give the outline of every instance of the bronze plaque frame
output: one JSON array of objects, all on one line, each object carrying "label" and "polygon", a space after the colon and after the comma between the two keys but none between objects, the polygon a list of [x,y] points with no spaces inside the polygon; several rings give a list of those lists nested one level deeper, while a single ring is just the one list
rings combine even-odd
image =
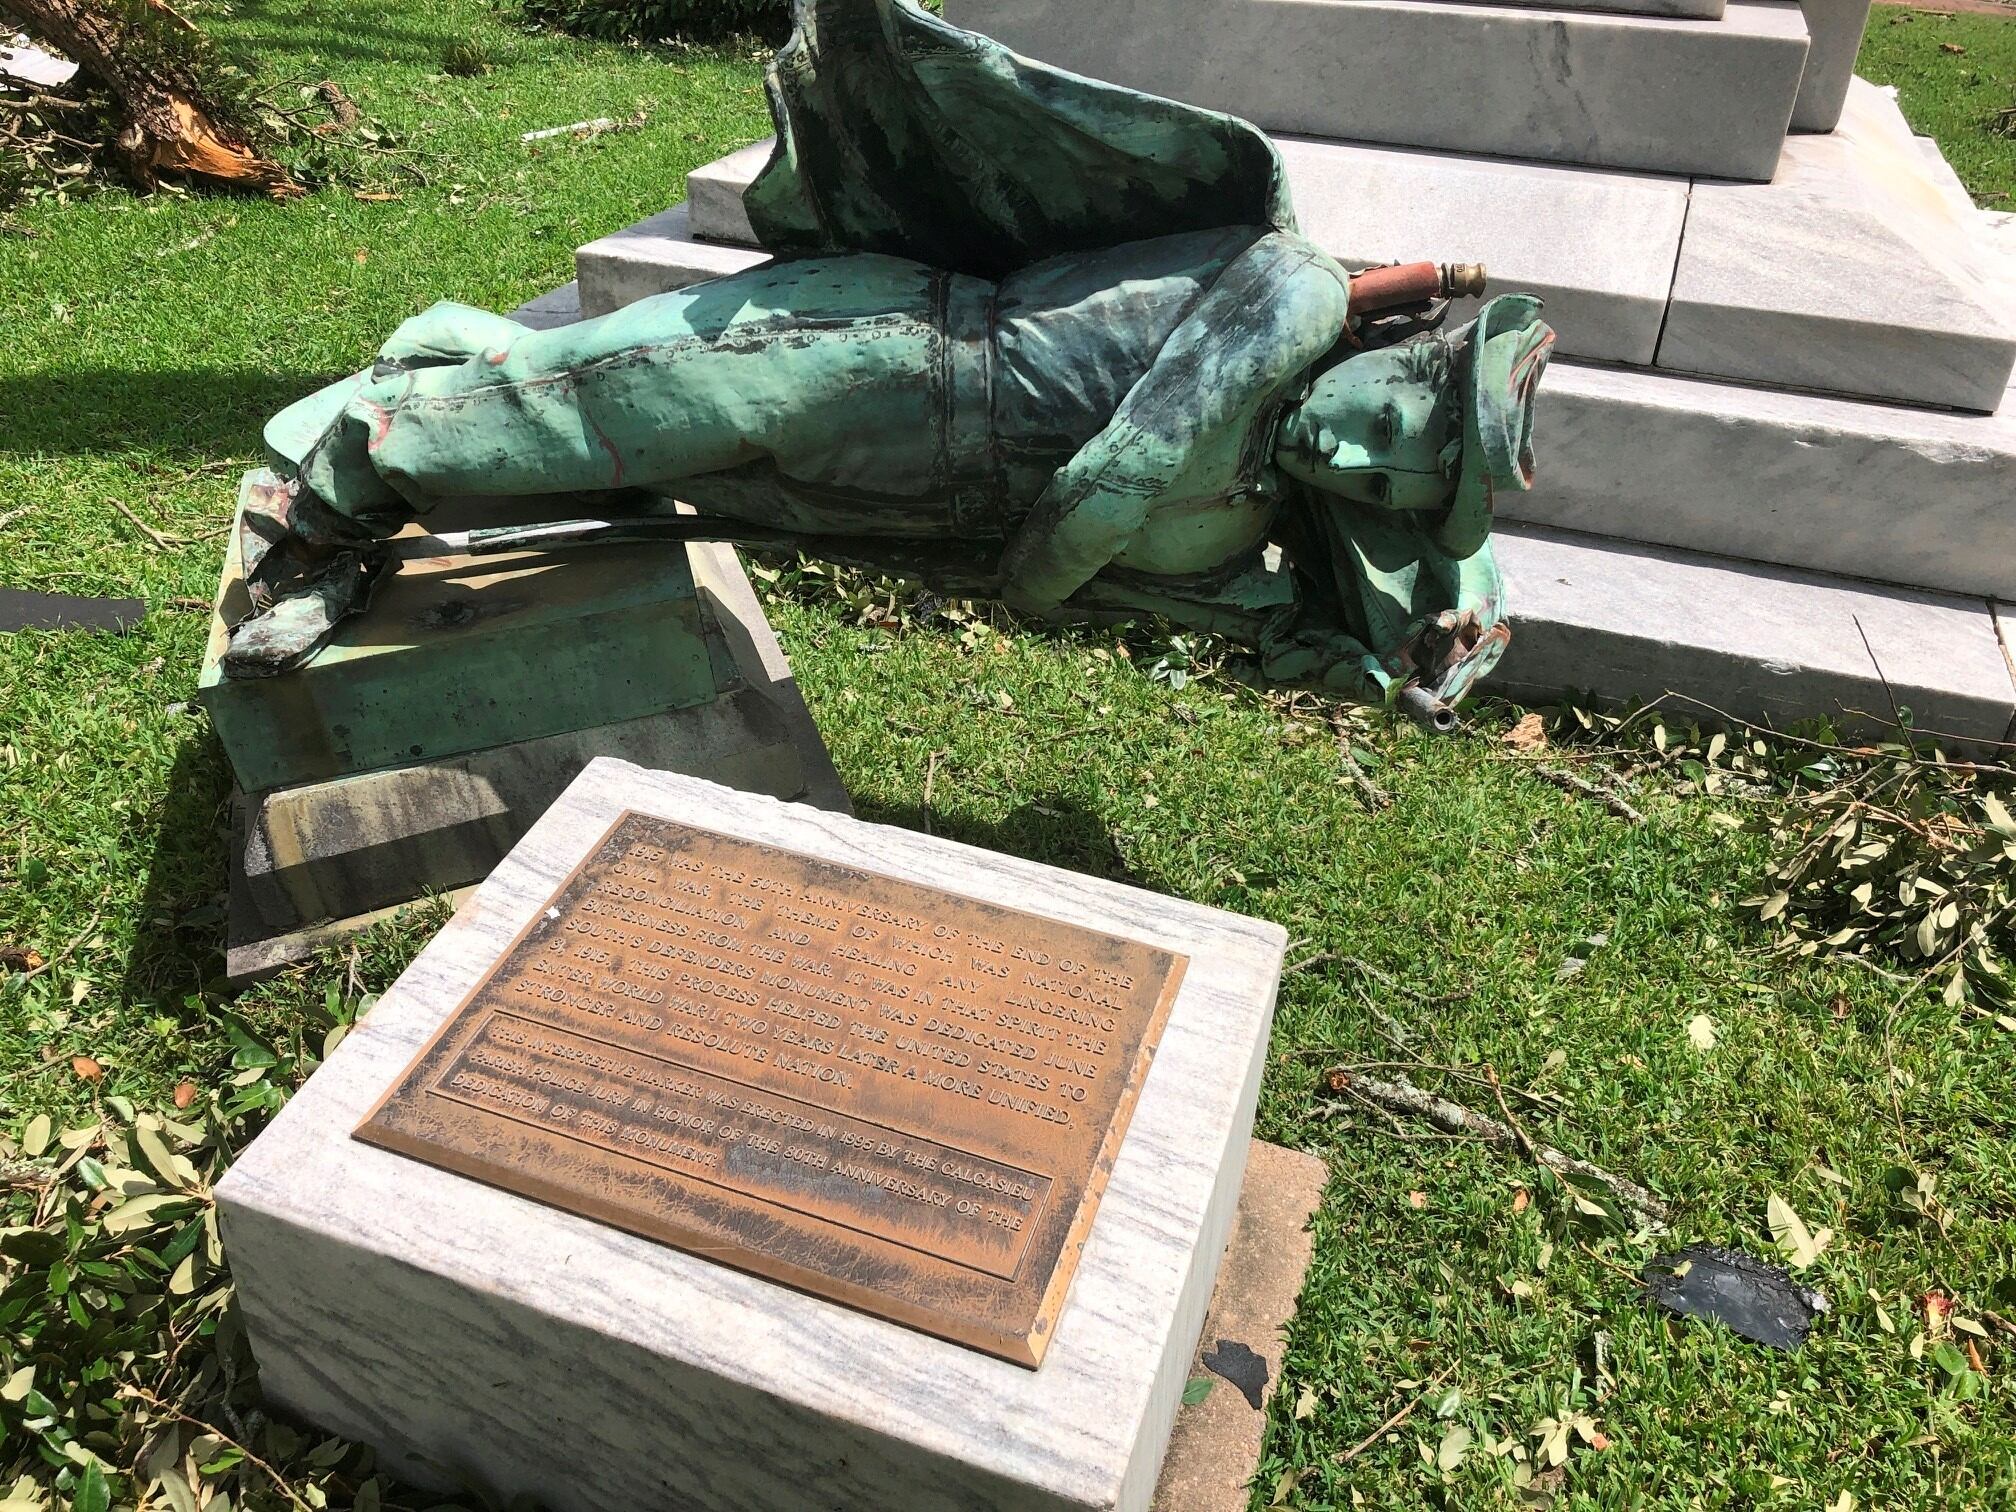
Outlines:
[{"label": "bronze plaque frame", "polygon": [[658,816],[625,810],[549,897],[355,1131],[355,1137],[1033,1368],[1040,1363],[1188,960],[1158,947]]}]

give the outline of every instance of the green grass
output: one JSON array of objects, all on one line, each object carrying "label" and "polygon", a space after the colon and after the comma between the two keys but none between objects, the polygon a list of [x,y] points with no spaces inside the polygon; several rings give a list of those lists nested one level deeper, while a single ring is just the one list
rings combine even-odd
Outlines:
[{"label": "green grass", "polygon": [[1898,87],[1904,112],[1915,131],[1935,137],[1949,162],[1981,206],[2004,210],[2016,209],[2016,115],[1996,131],[1997,112],[2016,110],[2016,26],[2010,17],[1987,14],[1949,14],[1882,4],[1873,8],[1856,69],[1865,79]]},{"label": "green grass", "polygon": [[[1326,1157],[1334,1175],[1270,1428],[1257,1507],[1290,1471],[1295,1508],[1531,1506],[1512,1481],[1542,1419],[1586,1413],[1608,1447],[1575,1446],[1554,1489],[1560,1507],[1669,1507],[2008,1506],[2016,1495],[2015,1340],[1976,1340],[1988,1376],[1957,1381],[1910,1348],[1935,1289],[1977,1318],[2016,1271],[2016,1035],[1861,969],[1776,961],[1740,900],[1756,885],[1763,841],[1710,822],[1726,801],[1679,798],[1666,771],[1641,779],[1642,827],[1540,782],[1491,736],[1438,742],[1378,723],[1357,740],[1394,805],[1373,812],[1344,775],[1315,706],[1261,698],[1216,674],[1171,692],[1103,636],[864,629],[832,596],[779,592],[769,607],[861,813],[1280,921],[1315,964],[1285,982],[1259,1132]],[[11,585],[144,596],[152,612],[132,636],[0,635],[0,941],[61,959],[38,979],[0,985],[0,1130],[40,1113],[87,1123],[105,1095],[160,1108],[185,1076],[209,1099],[247,1066],[217,997],[227,776],[209,728],[190,706],[205,619],[176,603],[210,595],[233,485],[265,414],[363,359],[398,319],[440,297],[506,308],[567,278],[572,246],[664,206],[685,170],[765,131],[756,62],[731,51],[658,56],[512,32],[478,3],[241,3],[218,30],[288,74],[333,78],[423,154],[428,185],[386,177],[387,204],[332,189],[291,207],[209,196],[103,197],[17,213],[35,239],[0,238],[0,577]],[[1532,1133],[1663,1192],[1680,1210],[1674,1234],[1769,1252],[1764,1209],[1773,1192],[1838,1235],[1811,1273],[1836,1307],[1804,1352],[1787,1357],[1648,1313],[1626,1275],[1654,1251],[1643,1237],[1584,1238],[1516,1153],[1425,1136],[1321,1090],[1327,1066],[1411,1057],[1502,1077],[1553,1099],[1521,1115]],[[1888,24],[1879,10],[1864,67],[1900,81],[1915,122],[1940,134],[1977,195],[2011,188],[2010,144],[1975,129],[2008,94],[2015,27],[1991,18]],[[391,980],[424,931],[416,925],[235,1003],[243,1026],[306,1067],[329,1019]],[[1933,1174],[1947,1226],[1900,1221],[1881,1185],[1893,1165]],[[528,148],[521,130],[643,110],[639,130]],[[440,74],[443,46],[476,35],[494,67],[475,79]],[[1453,1423],[1476,1444],[1448,1475],[1423,1462]],[[1342,1456],[1439,1378],[1438,1396],[1342,1464]],[[186,544],[157,549],[109,503],[114,498]],[[1492,1112],[1476,1084],[1421,1069],[1420,1080]],[[244,1476],[237,1506],[279,1505],[257,1476]],[[103,1086],[72,1074],[75,1054],[103,1064]],[[1697,1014],[1717,1027],[1713,1050],[1688,1038]],[[338,1509],[357,1481],[323,1478]]]}]

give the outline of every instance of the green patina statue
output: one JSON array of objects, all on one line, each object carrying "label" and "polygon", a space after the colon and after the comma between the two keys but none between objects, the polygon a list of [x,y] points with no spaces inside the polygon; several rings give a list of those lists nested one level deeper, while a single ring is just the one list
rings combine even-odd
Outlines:
[{"label": "green patina statue", "polygon": [[1496,661],[1508,637],[1489,536],[1493,489],[1530,487],[1532,398],[1553,337],[1529,296],[1493,298],[1463,327],[1442,330],[1448,295],[1481,292],[1481,270],[1418,265],[1351,275],[1296,232],[1279,160],[1267,138],[1245,122],[1051,70],[897,0],[797,0],[796,29],[769,72],[779,147],[745,201],[770,263],[552,331],[444,303],[401,326],[371,369],[299,402],[269,423],[267,444],[285,484],[244,517],[241,538],[256,611],[233,631],[225,670],[246,677],[297,667],[367,595],[390,533],[443,498],[534,495],[597,520],[490,534],[496,546],[585,539],[702,538],[789,545],[1065,620],[1155,615],[1245,642],[1271,678],[1401,703],[1434,722]]}]

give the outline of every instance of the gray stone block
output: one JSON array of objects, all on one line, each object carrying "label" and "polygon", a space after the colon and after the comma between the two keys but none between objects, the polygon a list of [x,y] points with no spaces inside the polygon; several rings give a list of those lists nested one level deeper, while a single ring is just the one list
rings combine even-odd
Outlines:
[{"label": "gray stone block", "polygon": [[[1682,179],[1295,137],[1277,139],[1303,231],[1348,267],[1420,259],[1484,262],[1496,291],[1517,290],[1542,296],[1564,353],[1600,360],[1644,364],[1653,361],[1686,211],[1687,185]],[[755,143],[688,175],[690,230],[695,237],[745,244],[753,239],[741,193],[767,160],[771,143]],[[1461,302],[1451,318],[1466,319],[1474,302]]]},{"label": "gray stone block", "polygon": [[1872,732],[1888,721],[1891,692],[1919,726],[1965,743],[2002,740],[2016,715],[2016,692],[1986,600],[1896,589],[1725,559],[1516,526],[1499,532],[1497,544],[1514,630],[1511,646],[1489,689],[1531,701],[1586,691],[1609,703],[1679,694],[1739,719],[1779,726],[1822,714],[1847,731]]},{"label": "gray stone block", "polygon": [[1616,167],[1768,181],[1775,167],[1808,51],[1806,27],[1797,5],[1733,0],[1718,21],[1442,3],[1438,0],[1161,0],[953,0],[947,14],[1023,53],[1067,69],[1243,116],[1269,129],[1347,139]]},{"label": "gray stone block", "polygon": [[1926,588],[2016,596],[2016,395],[1994,416],[1967,415],[1784,392],[1643,371],[1624,371],[1557,361],[1542,382],[1536,424],[1539,475],[1533,492],[1498,496],[1501,515],[1546,525]]},{"label": "gray stone block", "polygon": [[1891,99],[1867,87],[1852,92],[1837,130],[1788,139],[1778,175],[1769,186],[1698,183],[1693,191],[1657,363],[1662,368],[1799,388],[1987,412],[1999,404],[2016,362],[2016,340],[1977,215],[1956,204]]},{"label": "gray stone block", "polygon": [[1833,130],[1839,120],[1870,10],[1870,0],[1800,0],[1810,39],[1810,48],[1790,121],[1794,132],[1824,132]]},{"label": "gray stone block", "polygon": [[[1725,0],[1489,0],[1493,4],[1530,6],[1559,11],[1593,11],[1658,17],[1718,20],[1725,12]],[[1462,0],[1462,3],[1478,3],[1478,0]]]},{"label": "gray stone block", "polygon": [[598,316],[657,293],[742,270],[768,260],[766,255],[744,247],[731,247],[696,240],[689,234],[689,207],[685,203],[577,249],[576,266],[580,308],[584,316]]},{"label": "gray stone block", "polygon": [[[605,760],[596,762],[545,816],[234,1166],[216,1194],[243,1315],[266,1395],[277,1409],[377,1447],[383,1469],[415,1484],[452,1489],[463,1474],[491,1493],[523,1494],[558,1512],[681,1507],[692,1512],[1147,1512],[1238,1199],[1286,938],[1278,926],[995,853]],[[623,809],[662,815],[1175,949],[1190,960],[1040,1369],[1024,1368],[352,1139],[350,1131]]]}]

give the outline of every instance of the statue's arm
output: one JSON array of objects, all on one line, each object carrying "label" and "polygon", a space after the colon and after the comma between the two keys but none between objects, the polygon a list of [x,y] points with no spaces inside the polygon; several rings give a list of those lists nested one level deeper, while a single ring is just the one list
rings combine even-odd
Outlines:
[{"label": "statue's arm", "polygon": [[1344,327],[1348,301],[1348,278],[1332,260],[1298,237],[1279,233],[1265,237],[1234,260],[1167,340],[1149,371],[1134,385],[1107,426],[1058,471],[1003,555],[1002,595],[1011,605],[1036,613],[1052,613],[1149,527],[1159,501],[1208,497],[1235,487],[1243,440],[1266,407],[1334,345]]}]

